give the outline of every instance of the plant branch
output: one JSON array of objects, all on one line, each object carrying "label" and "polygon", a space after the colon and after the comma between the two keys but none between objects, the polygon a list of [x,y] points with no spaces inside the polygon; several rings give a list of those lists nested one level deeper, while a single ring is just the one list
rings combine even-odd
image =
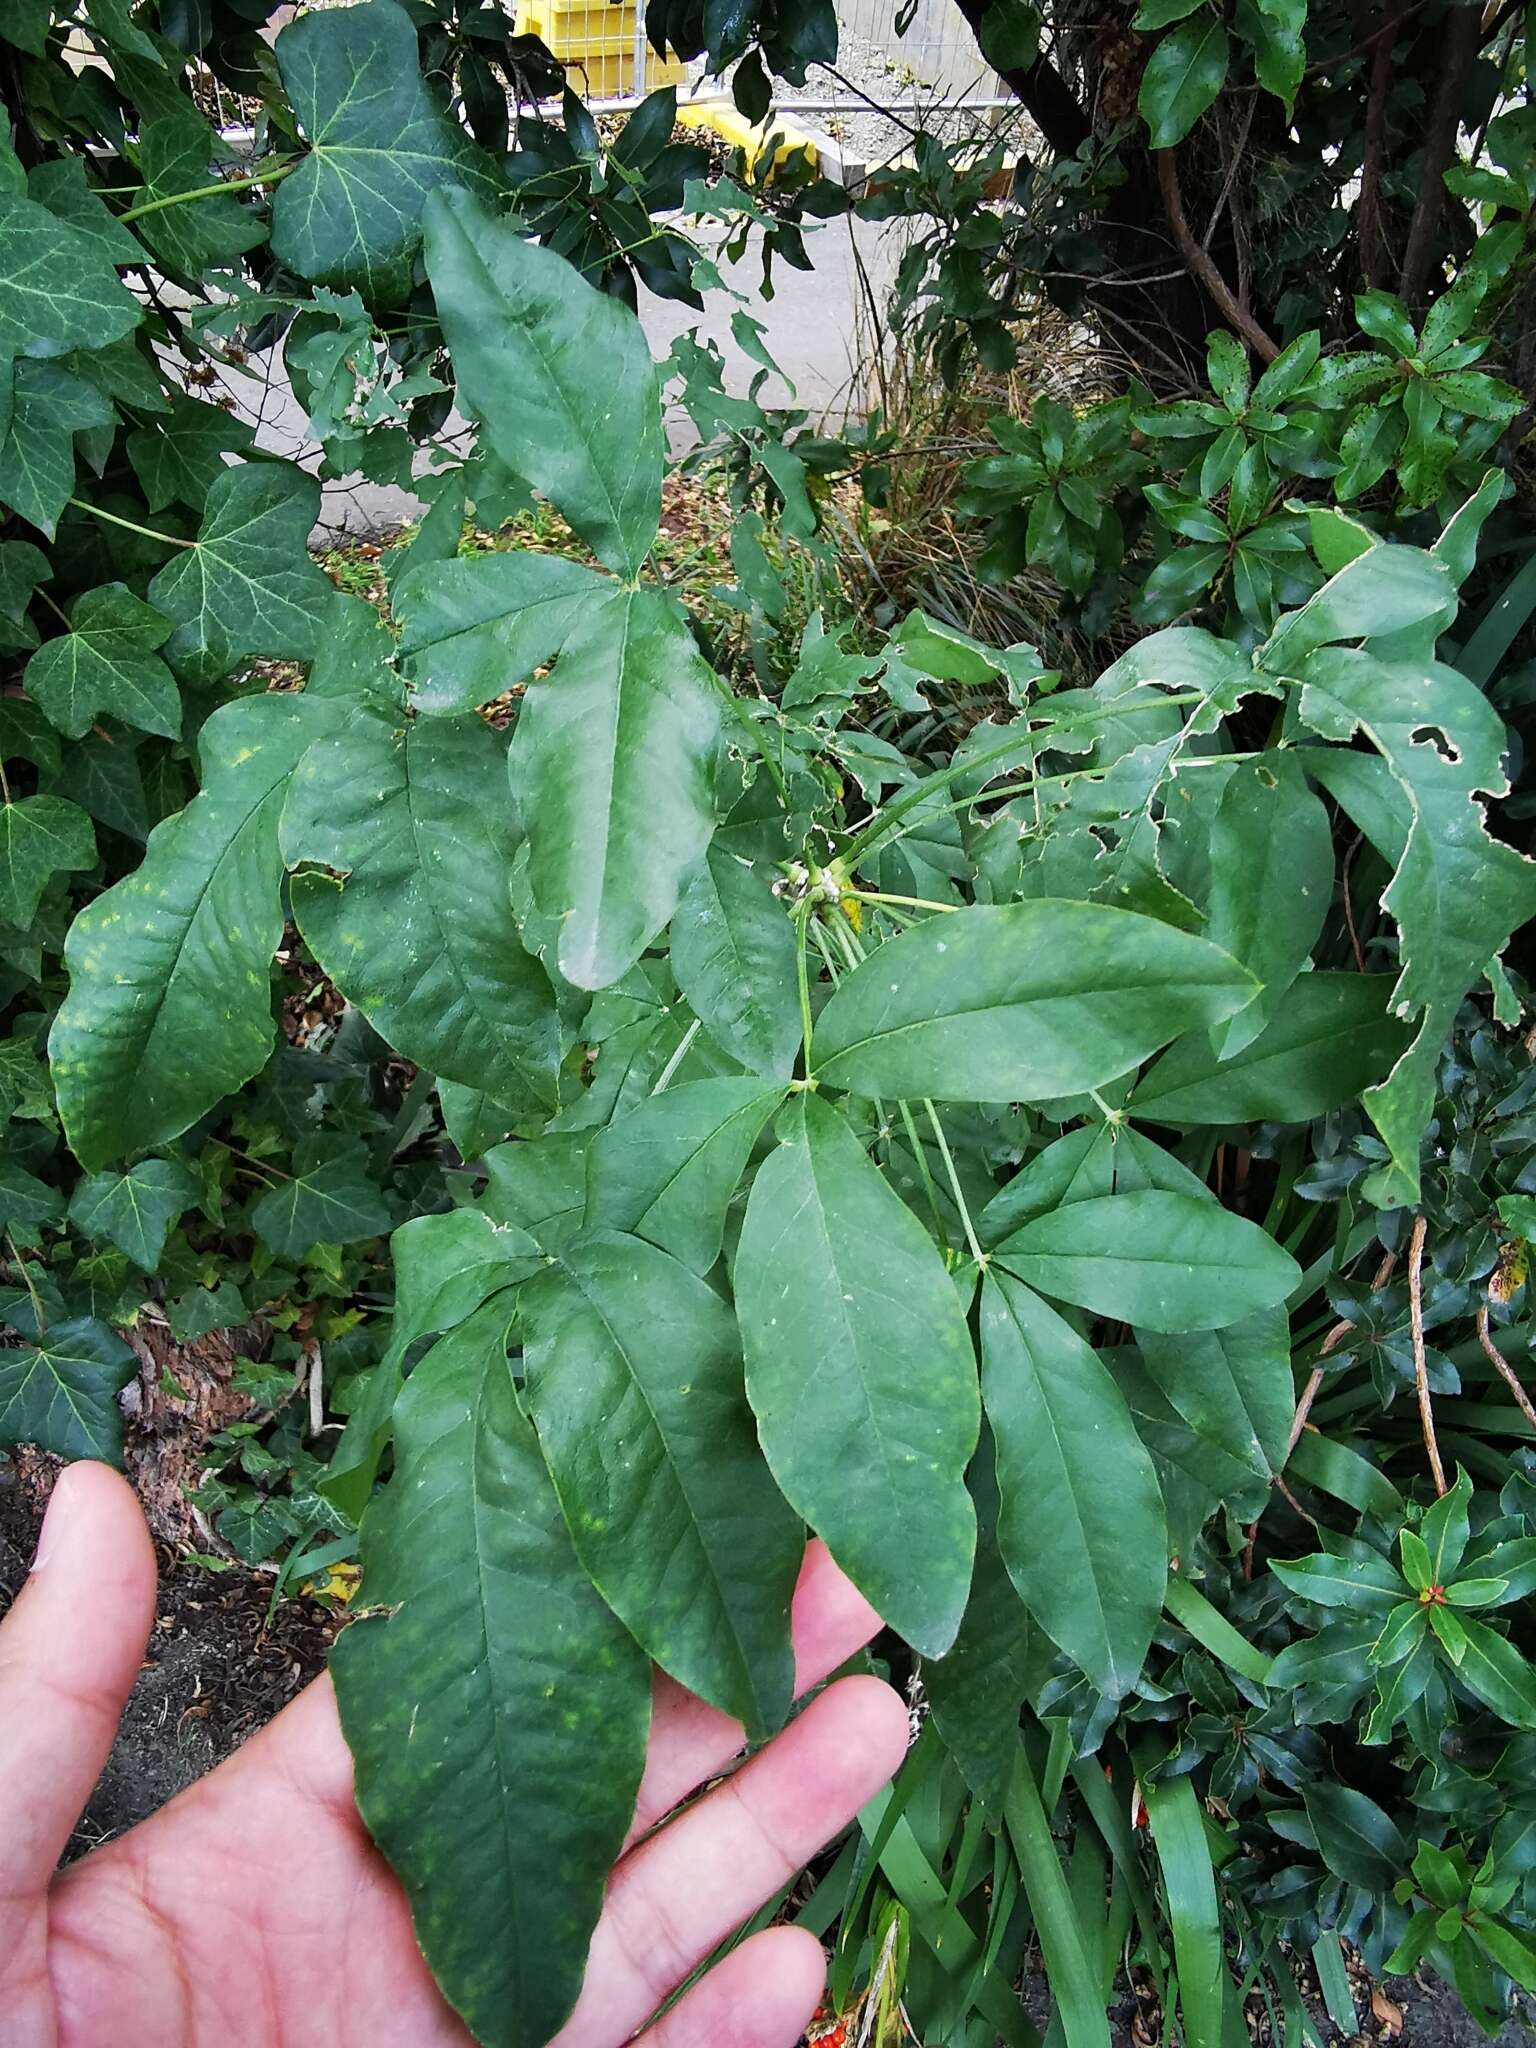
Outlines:
[{"label": "plant branch", "polygon": [[1385,140],[1387,103],[1392,81],[1392,60],[1399,24],[1393,20],[1378,37],[1373,52],[1364,129],[1360,195],[1356,210],[1356,233],[1360,275],[1367,286],[1377,287],[1384,281],[1386,254],[1381,203],[1381,171]]},{"label": "plant branch", "polygon": [[1432,252],[1446,197],[1444,175],[1452,160],[1468,77],[1481,40],[1482,8],[1476,1],[1451,6],[1439,84],[1423,147],[1419,187],[1398,284],[1398,295],[1411,308],[1420,301],[1429,275]]},{"label": "plant branch", "polygon": [[1424,1336],[1422,1298],[1422,1267],[1427,1220],[1422,1213],[1415,1218],[1408,1253],[1408,1276],[1411,1336],[1417,1398],[1423,1437],[1437,1494],[1445,1495],[1447,1486],[1437,1440],[1428,1375]]},{"label": "plant branch", "polygon": [[1229,325],[1264,363],[1272,362],[1280,352],[1277,344],[1238,302],[1207,249],[1196,240],[1185,215],[1174,150],[1165,148],[1153,152],[1159,187],[1169,226],[1188,271],[1199,282]]},{"label": "plant branch", "polygon": [[127,210],[117,217],[120,224],[127,225],[141,218],[175,206],[257,187],[268,187],[281,181],[299,166],[297,160],[277,167],[272,170],[243,177],[215,181],[203,186],[159,197]]},{"label": "plant branch", "polygon": [[1536,1427],[1536,1408],[1517,1375],[1492,1341],[1489,1324],[1489,1309],[1486,1301],[1477,1309],[1476,1330],[1479,1343],[1485,1355],[1509,1388],[1521,1410],[1531,1424]]}]

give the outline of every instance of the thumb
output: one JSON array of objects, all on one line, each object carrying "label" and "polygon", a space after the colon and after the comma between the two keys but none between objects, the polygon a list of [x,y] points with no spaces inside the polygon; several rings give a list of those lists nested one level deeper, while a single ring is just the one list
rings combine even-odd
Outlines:
[{"label": "thumb", "polygon": [[153,1616],[156,1576],[153,1548],[135,1494],[120,1476],[102,1464],[80,1463],[66,1468],[54,1486],[31,1575],[0,1629],[0,1808],[7,1818],[0,1850],[0,1901],[20,1903],[42,1894],[109,1754],[120,1714],[143,1656]]}]

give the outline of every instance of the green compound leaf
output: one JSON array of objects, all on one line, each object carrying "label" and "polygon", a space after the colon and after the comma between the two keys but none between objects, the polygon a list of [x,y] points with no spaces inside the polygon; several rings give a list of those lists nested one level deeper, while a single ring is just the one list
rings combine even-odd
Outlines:
[{"label": "green compound leaf", "polygon": [[0,803],[0,921],[26,929],[31,923],[44,890],[54,873],[90,868],[96,860],[95,835],[88,815],[73,803],[54,796],[36,796]]},{"label": "green compound leaf", "polygon": [[291,1174],[251,1203],[251,1222],[261,1240],[280,1257],[300,1260],[317,1244],[346,1245],[388,1233],[393,1219],[370,1169],[367,1148],[361,1140],[322,1133],[303,1139],[293,1153]]},{"label": "green compound leaf", "polygon": [[1251,1000],[1257,986],[1245,968],[1209,942],[1142,914],[1093,904],[1042,899],[1000,907],[975,907],[932,919],[882,946],[847,977],[816,1023],[815,1072],[821,1083],[869,1095],[997,1102],[1050,1099],[1091,1089],[1115,1078],[1184,1031],[1213,1026]]},{"label": "green compound leaf", "polygon": [[303,278],[335,286],[356,285],[374,304],[404,297],[422,232],[423,204],[428,194],[445,185],[472,184],[490,201],[499,188],[480,149],[444,113],[420,76],[415,24],[393,0],[365,0],[365,4],[306,16],[283,29],[276,42],[277,64],[296,116],[312,147],[309,155],[273,194],[272,247],[278,259]]},{"label": "green compound leaf", "polygon": [[371,1613],[345,1631],[332,1654],[341,1722],[356,1762],[358,1808],[408,1894],[421,1948],[447,1998],[483,2043],[509,2048],[550,2040],[573,2009],[607,1881],[633,1813],[650,1723],[650,1671],[644,1654],[603,1603],[578,1561],[532,1430],[520,1409],[504,1352],[508,1309],[494,1301],[431,1350],[409,1379],[395,1412],[397,1476],[364,1517],[362,1554]]},{"label": "green compound leaf", "polygon": [[1210,1201],[1188,1195],[1149,1189],[1077,1201],[1031,1220],[996,1247],[994,1258],[1030,1287],[1096,1313],[1167,1334],[1221,1329],[1283,1302],[1301,1279],[1298,1264],[1258,1226]]},{"label": "green compound leaf", "polygon": [[201,1182],[182,1161],[152,1157],[121,1173],[108,1172],[87,1177],[77,1185],[69,1206],[69,1223],[89,1239],[109,1241],[145,1272],[157,1271],[171,1225],[201,1197]]},{"label": "green compound leaf", "polygon": [[364,712],[314,746],[298,766],[284,808],[280,840],[289,867],[311,862],[330,872],[297,872],[290,885],[294,915],[307,942],[328,975],[398,1052],[439,1077],[484,1089],[521,1116],[555,1108],[561,1046],[553,991],[543,967],[523,948],[506,883],[516,844],[503,741],[477,718],[404,720]]},{"label": "green compound leaf", "polygon": [[399,651],[406,664],[416,711],[436,716],[471,710],[500,696],[554,658],[592,603],[611,593],[609,581],[564,556],[518,553],[423,564],[408,570],[394,587],[393,609],[402,626]]},{"label": "green compound leaf", "polygon": [[1229,60],[1228,38],[1219,15],[1202,12],[1173,30],[1155,48],[1143,74],[1138,103],[1140,113],[1148,125],[1150,144],[1155,149],[1171,148],[1181,140],[1216,99],[1226,79]]},{"label": "green compound leaf", "polygon": [[1536,864],[1487,833],[1482,798],[1507,794],[1504,722],[1482,692],[1455,671],[1433,662],[1385,662],[1362,650],[1325,648],[1304,660],[1301,717],[1326,738],[1341,742],[1362,731],[1382,756],[1411,806],[1412,821],[1399,866],[1381,900],[1398,924],[1401,972],[1390,1003],[1395,1017],[1418,1024],[1416,1035],[1386,1079],[1366,1093],[1363,1102],[1391,1152],[1391,1163],[1366,1179],[1363,1191],[1380,1206],[1409,1206],[1418,1200],[1420,1142],[1433,1114],[1438,1063],[1447,1032],[1464,996],[1518,928],[1536,913]]},{"label": "green compound leaf", "polygon": [[796,955],[794,929],[784,907],[774,895],[766,866],[746,863],[721,846],[711,846],[685,887],[671,927],[671,963],[680,991],[715,1043],[755,1073],[773,1080],[789,1080],[801,1040],[801,1023],[795,991]]},{"label": "green compound leaf", "polygon": [[93,901],[75,920],[64,951],[72,985],[50,1035],[50,1056],[65,1132],[88,1170],[176,1136],[264,1065],[273,1043],[269,966],[283,928],[278,820],[288,777],[305,749],[344,713],[339,706],[295,695],[269,695],[228,705],[213,714],[201,731],[203,790],[186,810],[155,828],[140,868]]},{"label": "green compound leaf", "polygon": [[728,1206],[768,1119],[784,1099],[782,1089],[765,1090],[756,1078],[720,1077],[671,1086],[596,1134],[589,1160],[587,1224],[630,1232],[663,1248],[698,1275],[708,1274],[720,1255]]},{"label": "green compound leaf", "polygon": [[782,1490],[885,1620],[925,1656],[941,1656],[954,1639],[966,1604],[974,1551],[976,1517],[962,1477],[979,1435],[976,1365],[958,1296],[932,1241],[868,1157],[844,1119],[815,1096],[800,1095],[784,1114],[781,1145],[754,1180],[734,1269],[736,1300],[745,1347],[747,1388],[766,1457]]},{"label": "green compound leaf", "polygon": [[28,1442],[67,1459],[92,1458],[122,1465],[122,1421],[116,1397],[138,1369],[136,1355],[107,1324],[92,1318],[78,1318],[52,1325],[38,1343],[0,1349],[0,1446]]},{"label": "green compound leaf", "polygon": [[510,759],[513,786],[530,844],[530,882],[540,914],[559,921],[558,967],[579,988],[600,989],[620,978],[673,915],[684,879],[706,848],[714,826],[711,773],[720,714],[713,680],[676,605],[656,590],[618,590],[587,613],[550,677],[530,685],[517,722]]},{"label": "green compound leaf", "polygon": [[619,300],[596,291],[565,258],[522,240],[515,228],[492,218],[468,193],[442,193],[429,200],[426,210],[426,263],[464,406],[482,421],[487,443],[506,467],[547,495],[607,566],[631,576],[638,572],[658,531],[663,451],[659,376],[636,318]]},{"label": "green compound leaf", "polygon": [[75,486],[76,467],[73,435],[78,431],[112,426],[115,416],[109,402],[92,386],[57,363],[21,360],[15,364],[10,431],[0,446],[0,501],[51,538]]},{"label": "green compound leaf", "polygon": [[1263,1310],[1223,1329],[1187,1333],[1173,1339],[1149,1330],[1137,1333],[1146,1372],[1193,1434],[1259,1478],[1268,1480],[1282,1464],[1295,1407],[1288,1320],[1282,1308]]},{"label": "green compound leaf", "polygon": [[165,645],[166,659],[196,681],[220,680],[241,657],[260,655],[310,660],[318,653],[335,587],[309,556],[306,545],[320,509],[319,484],[287,464],[253,462],[226,470],[208,489],[201,535],[155,575],[148,588],[148,601],[176,627]]},{"label": "green compound leaf", "polygon": [[983,1285],[981,1315],[983,1399],[997,1446],[1000,1551],[1019,1595],[1042,1628],[1108,1698],[1121,1698],[1137,1679],[1161,1610],[1166,1582],[1167,1541],[1163,1507],[1151,1458],[1137,1434],[1123,1396],[1105,1367],[1069,1324],[1010,1274],[993,1269]]},{"label": "green compound leaf", "polygon": [[1290,987],[1273,1021],[1231,1058],[1219,1060],[1205,1034],[1191,1034],[1165,1053],[1132,1093],[1131,1113],[1171,1124],[1222,1124],[1254,1121],[1305,1122],[1354,1101],[1370,1084],[1385,1075],[1410,1041],[1411,1029],[1387,1012],[1392,978],[1341,971],[1300,974]]},{"label": "green compound leaf", "polygon": [[572,1243],[553,1266],[524,1285],[518,1304],[527,1375],[527,1402],[578,1554],[600,1593],[649,1654],[679,1683],[743,1723],[752,1739],[762,1739],[784,1721],[794,1688],[788,1609],[805,1545],[801,1523],[777,1490],[760,1451],[745,1394],[736,1319],[715,1291],[664,1252],[629,1236],[603,1231]]},{"label": "green compound leaf", "polygon": [[109,713],[138,730],[171,738],[180,737],[181,705],[175,678],[156,652],[171,632],[170,622],[135,597],[123,583],[112,583],[83,594],[71,608],[70,631],[46,643],[29,661],[25,674],[26,690],[56,728],[75,740],[85,736],[101,712]]},{"label": "green compound leaf", "polygon": [[73,228],[35,201],[13,192],[0,192],[0,356],[55,353],[61,349],[101,347],[129,332],[143,317],[138,303],[117,278],[112,259],[92,237]]}]

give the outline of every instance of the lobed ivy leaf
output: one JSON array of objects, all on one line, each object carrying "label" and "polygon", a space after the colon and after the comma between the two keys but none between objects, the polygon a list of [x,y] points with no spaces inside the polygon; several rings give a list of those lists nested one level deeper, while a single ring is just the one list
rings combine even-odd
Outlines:
[{"label": "lobed ivy leaf", "polygon": [[[171,274],[200,281],[208,271],[233,266],[241,255],[267,241],[267,223],[247,195],[230,192],[169,205],[145,215],[137,225],[150,248]],[[142,204],[200,191],[219,181],[212,165],[221,148],[211,128],[189,104],[145,121],[135,149],[135,160],[144,185]]]},{"label": "lobed ivy leaf", "polygon": [[69,1204],[69,1222],[87,1238],[111,1242],[146,1273],[157,1272],[170,1228],[201,1196],[201,1183],[188,1167],[180,1161],[154,1157],[123,1171],[86,1176],[77,1186]]},{"label": "lobed ivy leaf", "polygon": [[117,1396],[137,1371],[137,1355],[106,1323],[87,1316],[53,1324],[33,1343],[0,1349],[0,1446],[28,1442],[66,1459],[91,1458],[122,1465],[122,1422]]},{"label": "lobed ivy leaf", "polygon": [[172,631],[170,622],[133,595],[123,583],[112,583],[84,593],[71,608],[69,631],[50,640],[31,657],[25,673],[26,689],[54,726],[73,739],[83,738],[101,713],[109,713],[141,731],[176,739],[181,731],[181,702],[175,679],[156,651]]},{"label": "lobed ivy leaf", "polygon": [[216,405],[197,401],[172,390],[169,419],[136,428],[125,437],[124,450],[144,492],[149,511],[156,514],[174,502],[201,511],[210,488],[226,471],[225,455],[244,455],[254,443],[254,428]]},{"label": "lobed ivy leaf", "polygon": [[97,239],[73,227],[37,202],[14,191],[0,191],[0,357],[53,354],[63,349],[100,347],[128,333],[143,317],[139,303],[118,279],[112,258]]},{"label": "lobed ivy leaf", "polygon": [[346,1245],[388,1233],[392,1220],[389,1207],[369,1167],[367,1148],[361,1140],[320,1132],[302,1140],[293,1153],[290,1173],[251,1203],[251,1222],[259,1238],[280,1258],[303,1259],[317,1244]]},{"label": "lobed ivy leaf", "polygon": [[92,385],[55,361],[16,361],[9,434],[0,445],[0,504],[9,505],[21,518],[53,539],[58,522],[74,490],[76,474],[74,436],[77,431],[112,426],[115,416],[109,403]]},{"label": "lobed ivy leaf", "polygon": [[0,921],[25,929],[31,924],[43,892],[55,873],[91,868],[96,859],[95,839],[89,818],[77,805],[51,794],[0,802]]}]

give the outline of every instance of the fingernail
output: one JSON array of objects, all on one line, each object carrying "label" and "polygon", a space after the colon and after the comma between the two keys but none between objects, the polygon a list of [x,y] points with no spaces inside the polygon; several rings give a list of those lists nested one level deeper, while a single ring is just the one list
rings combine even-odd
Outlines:
[{"label": "fingernail", "polygon": [[68,1497],[74,1489],[74,1466],[65,1466],[57,1479],[50,1497],[31,1570],[35,1574],[42,1571],[53,1554],[64,1531],[69,1511]]}]

